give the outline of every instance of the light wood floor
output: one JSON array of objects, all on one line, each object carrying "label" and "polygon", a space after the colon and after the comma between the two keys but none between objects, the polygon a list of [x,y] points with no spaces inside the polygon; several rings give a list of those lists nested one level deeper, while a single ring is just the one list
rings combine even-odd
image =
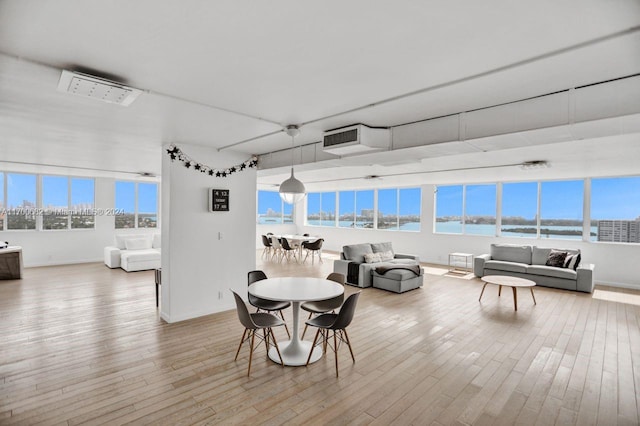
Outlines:
[{"label": "light wood floor", "polygon": [[[251,377],[246,377],[247,351],[235,363],[233,359],[242,331],[234,310],[174,324],[162,323],[155,306],[153,271],[128,273],[98,264],[26,269],[23,280],[0,282],[0,424],[112,424],[372,424],[376,425],[517,424],[638,425],[640,401],[640,306],[625,301],[638,301],[638,292],[599,288],[600,296],[537,287],[535,307],[527,291],[520,294],[517,314],[514,310],[510,291],[498,298],[496,286],[488,286],[481,303],[477,302],[481,287],[478,280],[447,277],[441,269],[429,268],[423,288],[400,295],[369,288],[363,291],[349,332],[357,361],[353,365],[346,347],[340,349],[340,379],[335,378],[332,354],[309,367],[281,367],[267,360],[263,346],[256,353]],[[258,266],[272,276],[303,275],[325,277],[333,265],[328,258],[323,265],[276,265],[258,260]],[[275,333],[283,341],[284,329]]]}]

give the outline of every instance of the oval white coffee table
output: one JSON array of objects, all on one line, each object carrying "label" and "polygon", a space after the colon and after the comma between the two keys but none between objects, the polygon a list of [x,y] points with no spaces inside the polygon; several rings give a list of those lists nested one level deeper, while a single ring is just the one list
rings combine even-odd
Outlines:
[{"label": "oval white coffee table", "polygon": [[498,285],[499,289],[498,296],[500,296],[502,286],[508,286],[512,287],[515,312],[517,309],[517,287],[529,287],[534,303],[537,304],[534,296],[533,288],[537,284],[533,281],[517,277],[494,275],[490,275],[480,278],[484,283],[479,300],[480,301],[484,292],[486,285],[491,284]]},{"label": "oval white coffee table", "polygon": [[[253,283],[248,288],[249,294],[262,298],[275,301],[291,301],[293,311],[293,322],[292,339],[278,344],[285,365],[292,366],[301,366],[306,364],[312,346],[312,342],[300,340],[298,331],[300,304],[307,301],[316,301],[328,299],[344,294],[344,287],[336,282],[320,278],[298,277],[282,277],[280,278],[270,278]],[[276,363],[280,363],[280,359],[274,346],[269,352],[269,358]],[[321,358],[322,350],[315,349],[310,362],[314,362]]]}]

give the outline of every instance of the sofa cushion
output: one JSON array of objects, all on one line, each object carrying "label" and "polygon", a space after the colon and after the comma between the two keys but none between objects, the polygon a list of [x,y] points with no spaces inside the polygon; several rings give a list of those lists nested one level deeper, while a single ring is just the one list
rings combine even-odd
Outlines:
[{"label": "sofa cushion", "polygon": [[577,272],[571,269],[554,267],[541,265],[531,265],[526,268],[526,272],[533,275],[547,276],[575,280],[577,279]]},{"label": "sofa cushion", "polygon": [[343,251],[345,260],[349,260],[354,262],[363,263],[365,262],[364,255],[368,253],[373,253],[372,246],[368,243],[363,244],[359,244],[343,246]]},{"label": "sofa cushion", "polygon": [[125,240],[125,246],[126,250],[143,250],[152,248],[152,243],[150,239],[146,238],[129,238]]},{"label": "sofa cushion", "polygon": [[160,260],[161,256],[161,252],[156,249],[148,249],[144,250],[122,251],[121,258],[127,260],[127,262],[138,262],[147,261]]},{"label": "sofa cushion", "polygon": [[377,253],[378,254],[379,254],[381,261],[386,261],[394,259],[394,254],[393,252],[389,250],[390,251],[385,251]]},{"label": "sofa cushion", "polygon": [[484,268],[489,269],[503,271],[526,273],[528,264],[507,261],[493,260],[489,260],[485,262]]},{"label": "sofa cushion", "polygon": [[579,253],[575,254],[568,254],[566,258],[565,257],[565,262],[563,266],[565,268],[576,270],[580,263],[581,259],[581,255],[582,254]]},{"label": "sofa cushion", "polygon": [[[555,249],[550,248],[543,248],[534,246],[532,253],[532,260],[531,264],[536,265],[545,265],[548,258],[550,252]],[[569,254],[579,254],[581,250],[573,249],[567,249],[561,248],[563,249],[556,249],[555,250],[567,252]]]},{"label": "sofa cushion", "polygon": [[377,263],[382,261],[380,254],[381,253],[367,253],[364,255],[364,259],[365,263]]},{"label": "sofa cushion", "polygon": [[393,253],[392,243],[390,242],[383,242],[381,243],[373,243],[372,242],[371,247],[374,253],[380,253],[389,251],[392,253],[391,258],[393,258]]},{"label": "sofa cushion", "polygon": [[532,247],[527,245],[503,244],[491,244],[491,256],[492,260],[530,264],[531,264],[532,256]]}]

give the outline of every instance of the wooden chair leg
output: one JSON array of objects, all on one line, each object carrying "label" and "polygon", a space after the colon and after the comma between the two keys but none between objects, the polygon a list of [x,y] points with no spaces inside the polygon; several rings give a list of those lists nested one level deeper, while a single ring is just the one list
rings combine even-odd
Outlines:
[{"label": "wooden chair leg", "polygon": [[283,359],[279,350],[275,336],[273,332],[272,328],[269,328],[269,333],[270,333],[273,340],[274,345],[278,354],[282,367],[284,368],[284,364]]},{"label": "wooden chair leg", "polygon": [[265,345],[267,353],[267,357],[268,356],[269,348],[269,337],[267,329],[263,329],[263,338]]},{"label": "wooden chair leg", "polygon": [[245,329],[242,336],[241,341],[239,345],[235,356],[234,361],[237,360],[238,355],[242,346],[244,342],[246,333],[247,333],[248,329],[245,328]]},{"label": "wooden chair leg", "polygon": [[336,331],[335,329],[333,333],[334,347],[335,362],[336,372],[336,377],[339,377],[338,368],[338,351],[337,340]]},{"label": "wooden chair leg", "polygon": [[355,359],[353,351],[351,346],[350,341],[347,334],[346,329],[343,329],[342,332],[344,333],[345,337],[345,341],[347,344],[350,351],[353,362],[355,363]]},{"label": "wooden chair leg", "polygon": [[318,329],[313,341],[312,345],[307,361],[305,365],[308,366],[309,363],[314,349],[319,335],[321,330],[322,329]]},{"label": "wooden chair leg", "polygon": [[285,320],[285,322],[284,326],[286,331],[289,338],[291,338],[291,336],[287,326],[286,323],[282,310],[279,311],[281,317],[284,322]]},{"label": "wooden chair leg", "polygon": [[249,362],[247,376],[249,376],[251,367],[253,351],[254,350],[254,346],[255,330],[252,330],[250,331],[251,335],[250,347]]}]

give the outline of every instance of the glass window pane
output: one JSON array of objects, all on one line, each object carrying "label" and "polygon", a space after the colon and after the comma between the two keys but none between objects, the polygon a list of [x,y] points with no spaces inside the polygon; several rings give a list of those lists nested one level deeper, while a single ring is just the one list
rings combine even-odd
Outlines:
[{"label": "glass window pane", "polygon": [[449,233],[462,234],[462,228],[463,190],[462,185],[457,185],[453,186],[436,186],[436,214],[435,233]]},{"label": "glass window pane", "polygon": [[504,183],[502,189],[502,206],[501,229],[501,235],[505,237],[537,237],[537,212],[538,186],[537,182],[521,182],[519,183]]},{"label": "glass window pane", "polygon": [[270,191],[260,191],[258,193],[258,224],[282,224],[282,201],[278,192]]},{"label": "glass window pane", "polygon": [[115,186],[115,208],[119,211],[115,218],[115,229],[130,228],[135,228],[135,182],[116,181]]},{"label": "glass window pane", "polygon": [[339,218],[338,227],[350,227],[352,228],[356,226],[356,222],[355,215],[356,217],[355,206],[355,191],[339,191]]},{"label": "glass window pane", "polygon": [[42,176],[42,190],[43,226],[43,230],[62,229],[68,229],[68,178],[59,176]]},{"label": "glass window pane", "polygon": [[583,201],[583,195],[584,185],[582,180],[576,181],[564,181],[542,182],[541,187],[541,206],[540,211],[541,217],[540,238],[582,239]]},{"label": "glass window pane", "polygon": [[465,193],[466,200],[465,205],[465,224],[464,230],[465,234],[484,235],[496,235],[496,184],[489,184],[487,185],[467,185]]},{"label": "glass window pane", "polygon": [[397,189],[382,189],[378,191],[378,229],[383,229],[398,230],[398,216],[397,193]]},{"label": "glass window pane", "polygon": [[281,201],[283,208],[283,215],[282,219],[283,223],[293,223],[293,216],[294,204],[292,204],[284,203],[281,199]]},{"label": "glass window pane", "polygon": [[307,196],[307,214],[306,221],[307,225],[311,225],[320,226],[320,210],[321,206],[320,201],[320,193],[309,193]]},{"label": "glass window pane", "polygon": [[598,241],[632,243],[640,243],[640,177],[625,177],[621,178],[591,179],[591,241]]},{"label": "glass window pane", "polygon": [[157,203],[158,186],[154,183],[138,183],[138,228],[157,228],[157,212],[158,208]]},{"label": "glass window pane", "polygon": [[336,208],[336,192],[325,192],[321,194],[321,205],[320,226],[335,226]]},{"label": "glass window pane", "polygon": [[356,191],[356,200],[355,204],[356,220],[356,227],[361,228],[373,228],[374,224],[374,190],[366,190],[364,191]]},{"label": "glass window pane", "polygon": [[71,229],[87,229],[95,227],[94,203],[95,197],[95,183],[94,179],[88,178],[71,178],[71,207],[72,211],[71,220]]},{"label": "glass window pane", "polygon": [[16,230],[23,229],[35,229],[36,225],[35,211],[36,203],[36,175],[18,174],[11,173],[6,175],[7,181],[7,207],[9,210],[7,217],[7,229],[12,229]]},{"label": "glass window pane", "polygon": [[399,190],[399,216],[400,230],[415,231],[420,231],[421,196],[421,188],[406,188]]}]

